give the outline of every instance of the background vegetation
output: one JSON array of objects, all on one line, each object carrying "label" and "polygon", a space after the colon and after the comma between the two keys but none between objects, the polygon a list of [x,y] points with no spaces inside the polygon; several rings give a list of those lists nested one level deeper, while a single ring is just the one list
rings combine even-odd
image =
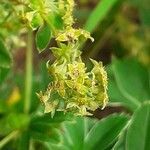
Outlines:
[{"label": "background vegetation", "polygon": [[[6,11],[18,2],[14,0],[6,0],[11,6],[5,5],[3,0],[0,3],[0,10],[5,10],[1,12],[0,23],[0,149],[5,150],[48,150],[97,150],[149,150],[150,148],[150,94],[150,4],[149,0],[125,0],[81,0],[76,1],[76,5],[74,13],[76,20],[75,27],[82,27],[90,32],[95,39],[94,43],[88,42],[83,42],[82,47],[83,51],[82,56],[85,62],[90,65],[88,58],[92,58],[101,61],[105,64],[108,75],[108,88],[109,102],[107,106],[104,110],[99,109],[93,112],[93,117],[76,117],[71,114],[65,114],[58,111],[52,119],[50,114],[44,114],[42,105],[35,93],[41,90],[45,90],[50,80],[47,71],[45,63],[49,59],[54,60],[48,48],[40,54],[38,53],[35,39],[39,31],[35,30],[33,34],[25,31],[18,32],[20,25],[15,18],[9,18],[10,12]],[[49,36],[48,31],[44,28],[42,32],[44,40],[50,41],[48,45],[56,45],[54,40],[47,39]],[[43,47],[43,45],[38,45],[38,47]],[[25,46],[27,42],[28,47]]]}]

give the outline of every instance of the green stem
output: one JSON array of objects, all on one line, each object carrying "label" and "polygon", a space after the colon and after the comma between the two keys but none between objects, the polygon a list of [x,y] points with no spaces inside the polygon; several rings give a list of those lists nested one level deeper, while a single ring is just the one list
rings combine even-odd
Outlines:
[{"label": "green stem", "polygon": [[28,34],[27,48],[26,53],[26,67],[25,82],[25,95],[24,108],[24,112],[27,113],[30,111],[31,94],[32,90],[32,62],[33,58],[32,57],[33,53],[32,55],[33,45],[33,36],[32,31],[29,31]]},{"label": "green stem", "polygon": [[18,131],[14,131],[0,141],[0,148],[1,150],[3,146],[6,145],[9,141],[13,139],[17,136],[19,132]]},{"label": "green stem", "polygon": [[29,145],[29,150],[35,150],[34,147],[34,143],[32,139],[31,138]]}]

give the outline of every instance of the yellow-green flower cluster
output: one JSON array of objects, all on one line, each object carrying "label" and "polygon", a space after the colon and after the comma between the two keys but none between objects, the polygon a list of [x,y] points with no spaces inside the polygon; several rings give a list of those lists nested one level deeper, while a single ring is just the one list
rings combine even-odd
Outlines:
[{"label": "yellow-green flower cluster", "polygon": [[99,63],[93,60],[91,60],[94,66],[92,70],[88,72],[87,73],[87,69],[85,65],[79,57],[79,58],[71,63],[65,62],[61,64],[57,64],[57,61],[48,67],[49,73],[53,79],[53,80],[49,85],[46,92],[45,93],[39,92],[39,96],[42,102],[44,103],[45,107],[45,111],[46,113],[50,112],[54,113],[56,111],[72,112],[77,115],[90,115],[89,111],[87,110],[92,110],[93,111],[99,107],[100,107],[104,108],[106,104],[108,99],[107,94],[107,76],[105,71],[101,63]]},{"label": "yellow-green flower cluster", "polygon": [[47,63],[48,72],[52,79],[46,91],[47,92],[41,92],[37,95],[45,106],[45,113],[51,112],[52,115],[54,115],[55,111],[73,112],[76,115],[92,115],[88,111],[93,111],[100,107],[104,108],[108,100],[107,91],[107,75],[105,70],[101,62],[99,63],[96,61],[91,59],[92,65],[93,63],[93,68],[89,71],[87,71],[87,67],[81,58],[81,52],[79,49],[79,45],[82,40],[91,39],[91,41],[95,41],[90,35],[90,33],[84,30],[80,29],[76,29],[72,27],[74,20],[72,16],[74,5],[74,0],[67,0],[65,1],[59,0],[59,5],[58,9],[65,13],[62,17],[64,24],[64,28],[56,32],[55,37],[56,42],[58,43],[58,47],[52,47],[51,49],[53,53],[56,58],[55,62],[53,64]]},{"label": "yellow-green flower cluster", "polygon": [[63,17],[64,22],[65,26],[72,26],[74,22],[74,20],[72,16],[74,5],[74,0],[66,0],[67,2],[68,3],[64,5],[65,7],[64,6],[65,10],[65,13]]}]

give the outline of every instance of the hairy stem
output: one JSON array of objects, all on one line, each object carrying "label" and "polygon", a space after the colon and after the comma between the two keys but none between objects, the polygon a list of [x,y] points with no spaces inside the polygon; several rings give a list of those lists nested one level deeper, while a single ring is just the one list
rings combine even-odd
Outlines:
[{"label": "hairy stem", "polygon": [[33,45],[33,36],[32,31],[29,31],[28,34],[27,48],[26,53],[26,67],[25,82],[25,95],[24,108],[24,112],[27,113],[30,111],[31,96],[32,86],[32,62],[33,58],[32,57],[33,53],[32,55]]},{"label": "hairy stem", "polygon": [[15,138],[18,134],[20,132],[16,131],[14,131],[8,135],[0,141],[0,149],[5,145],[11,140]]}]

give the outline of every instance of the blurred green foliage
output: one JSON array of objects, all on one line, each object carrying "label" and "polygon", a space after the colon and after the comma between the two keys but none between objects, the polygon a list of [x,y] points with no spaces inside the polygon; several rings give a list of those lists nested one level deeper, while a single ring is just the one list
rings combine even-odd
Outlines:
[{"label": "blurred green foliage", "polygon": [[[103,119],[99,120],[93,117],[89,118],[83,117],[79,118],[75,117],[71,114],[65,114],[58,111],[52,119],[50,114],[43,114],[44,110],[35,93],[42,89],[44,90],[51,79],[49,78],[44,61],[46,61],[50,58],[54,58],[48,54],[49,50],[44,51],[38,56],[37,50],[33,52],[34,68],[32,75],[32,80],[31,106],[29,114],[25,114],[23,109],[25,93],[24,88],[24,78],[25,80],[24,68],[25,54],[26,48],[24,45],[26,37],[27,31],[22,28],[27,21],[20,18],[15,18],[14,11],[20,11],[23,1],[15,0],[1,0],[0,5],[1,14],[0,21],[0,149],[5,150],[9,149],[16,150],[65,150],[82,150],[86,149],[93,150],[97,149],[102,150],[127,150],[150,150],[149,142],[150,136],[150,74],[150,0],[130,0],[126,1],[116,0],[86,1],[88,0],[77,1],[76,9],[74,12],[75,16],[78,20],[76,26],[83,26],[90,31],[95,39],[95,43],[83,42],[83,59],[91,57],[104,62],[107,66],[107,70],[109,79],[108,83],[109,103],[108,107],[114,107],[117,113],[118,107],[122,106],[125,111],[123,114],[118,113],[107,116],[105,114]],[[41,27],[41,18],[38,13],[29,26],[34,28],[35,42],[40,52],[44,50],[48,44],[55,45],[54,41],[49,42],[51,38],[51,32],[46,28],[46,24]],[[60,29],[62,24],[61,16],[53,14],[50,18],[57,28]],[[39,3],[33,0],[33,8],[38,7]],[[100,114],[106,110],[101,110]],[[22,24],[19,23],[21,19]],[[91,65],[89,62],[89,69]]]}]

